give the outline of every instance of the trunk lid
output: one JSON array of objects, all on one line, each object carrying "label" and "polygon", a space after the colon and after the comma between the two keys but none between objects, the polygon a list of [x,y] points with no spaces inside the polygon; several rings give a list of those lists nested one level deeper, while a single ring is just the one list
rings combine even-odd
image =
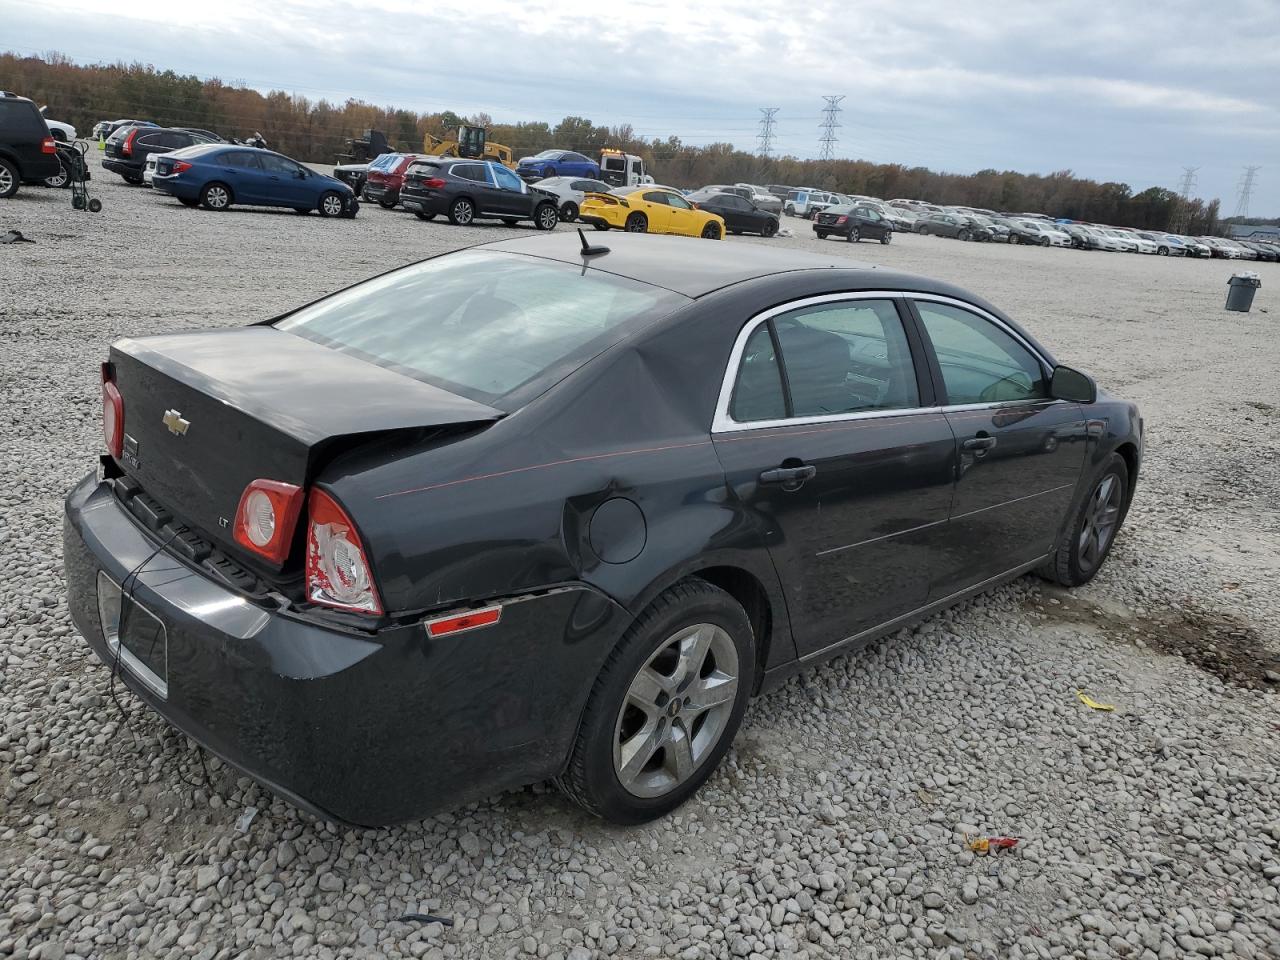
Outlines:
[{"label": "trunk lid", "polygon": [[249,482],[262,477],[306,487],[324,461],[338,450],[391,432],[480,425],[500,419],[502,411],[272,327],[256,327],[119,340],[109,355],[124,405],[124,454],[120,465],[153,498],[208,538],[242,556],[247,555],[234,542],[231,530],[241,495]]}]

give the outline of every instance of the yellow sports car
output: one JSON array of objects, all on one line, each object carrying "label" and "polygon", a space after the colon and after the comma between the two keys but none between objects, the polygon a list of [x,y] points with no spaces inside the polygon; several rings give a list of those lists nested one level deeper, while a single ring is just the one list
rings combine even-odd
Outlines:
[{"label": "yellow sports car", "polygon": [[723,219],[714,213],[698,209],[677,191],[671,188],[650,184],[619,188],[610,193],[587,193],[580,207],[579,219],[593,225],[597,230],[622,229],[631,232],[668,234],[717,239],[724,238],[725,227]]}]

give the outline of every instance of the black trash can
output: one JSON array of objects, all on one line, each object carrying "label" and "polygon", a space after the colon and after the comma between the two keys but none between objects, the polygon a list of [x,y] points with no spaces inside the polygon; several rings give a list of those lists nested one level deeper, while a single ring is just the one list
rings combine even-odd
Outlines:
[{"label": "black trash can", "polygon": [[1252,304],[1256,289],[1260,287],[1260,279],[1255,272],[1233,274],[1229,281],[1229,288],[1225,308],[1229,310],[1241,312],[1249,312]]}]

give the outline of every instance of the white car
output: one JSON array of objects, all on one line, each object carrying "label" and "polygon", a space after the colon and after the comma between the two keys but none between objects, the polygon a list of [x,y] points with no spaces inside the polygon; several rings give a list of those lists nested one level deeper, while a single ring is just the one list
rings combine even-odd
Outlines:
[{"label": "white car", "polygon": [[1019,221],[1025,228],[1038,234],[1038,236],[1047,239],[1047,244],[1044,239],[1039,241],[1042,246],[1049,246],[1072,247],[1072,241],[1069,234],[1059,229],[1056,224],[1051,221],[1029,220],[1023,220]]},{"label": "white car", "polygon": [[553,193],[557,198],[561,221],[568,222],[576,220],[586,193],[608,193],[614,188],[603,181],[583,177],[557,176],[536,181],[531,185],[537,189]]},{"label": "white car", "polygon": [[782,214],[782,199],[770,193],[762,187],[746,183],[736,183],[735,187],[750,190],[752,195],[746,198],[760,209],[773,214]]},{"label": "white car", "polygon": [[[44,116],[46,125],[49,129],[52,136],[57,140],[69,143],[74,141],[77,137],[76,129],[73,125],[55,120],[51,120]],[[43,117],[47,109],[47,106],[39,108]]]},{"label": "white car", "polygon": [[1137,253],[1156,255],[1158,244],[1138,233],[1126,230],[1118,231],[1127,239],[1133,242],[1136,246]]},{"label": "white car", "polygon": [[1123,252],[1124,248],[1119,240],[1098,227],[1087,226],[1081,228],[1095,241],[1099,249],[1109,252]]}]

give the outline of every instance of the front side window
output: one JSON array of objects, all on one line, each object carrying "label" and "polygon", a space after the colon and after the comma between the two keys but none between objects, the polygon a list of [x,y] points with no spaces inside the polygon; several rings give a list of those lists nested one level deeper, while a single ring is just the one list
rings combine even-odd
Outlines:
[{"label": "front side window", "polygon": [[519,176],[504,166],[496,164],[491,164],[490,169],[496,179],[497,185],[503,189],[519,193],[525,191],[525,185]]},{"label": "front side window", "polygon": [[674,194],[666,194],[666,201],[671,207],[682,209],[692,209],[692,205],[682,196]]},{"label": "front side window", "polygon": [[934,346],[950,405],[1038,399],[1049,397],[1048,384],[1044,369],[1034,355],[1015,338],[994,323],[965,309],[927,301],[916,302],[925,329]]},{"label": "front side window", "polygon": [[689,302],[687,298],[664,289],[597,270],[585,270],[555,261],[492,251],[473,250],[442,256],[391,272],[305,307],[275,323],[278,328],[479,401],[509,409],[569,373],[612,344]]},{"label": "front side window", "polygon": [[281,177],[290,177],[295,176],[299,169],[296,164],[286,158],[270,154],[263,154],[259,157],[262,167],[270,174]]}]

